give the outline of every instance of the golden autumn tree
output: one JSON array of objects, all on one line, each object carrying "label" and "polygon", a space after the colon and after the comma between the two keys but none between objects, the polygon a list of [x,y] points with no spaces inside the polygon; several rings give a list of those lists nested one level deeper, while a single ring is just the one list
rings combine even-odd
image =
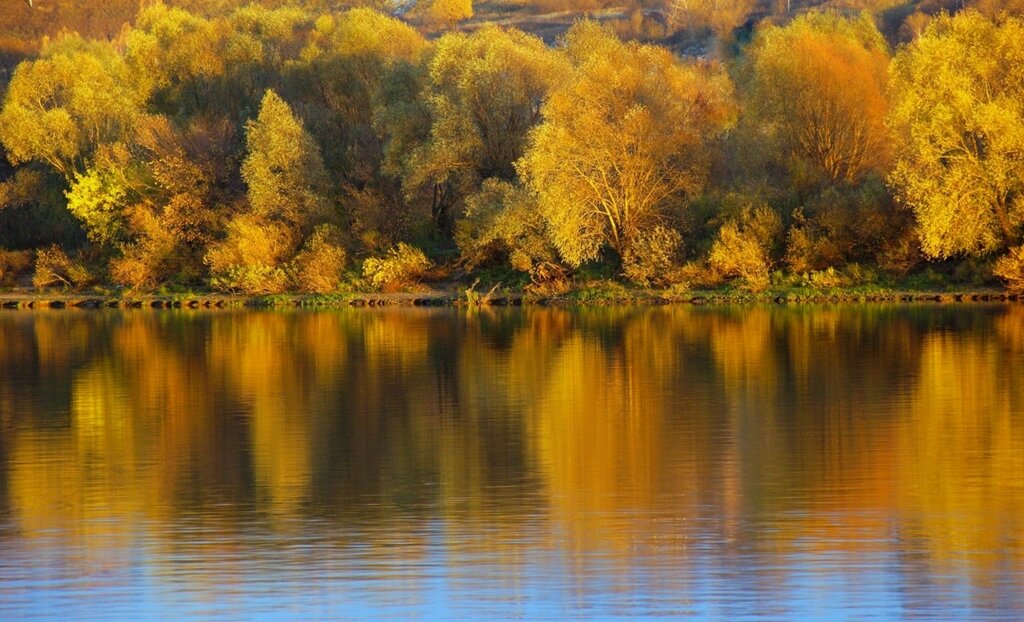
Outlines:
[{"label": "golden autumn tree", "polygon": [[700,190],[705,180],[710,141],[731,123],[733,112],[731,83],[723,72],[715,66],[682,63],[664,48],[622,42],[595,22],[583,22],[573,27],[565,38],[564,51],[573,66],[567,78],[556,84],[543,108],[544,121],[533,133],[530,147],[518,166],[521,174],[539,198],[539,208],[548,225],[550,238],[565,262],[575,266],[597,258],[605,247],[624,258],[637,236],[660,225],[671,210],[679,210],[685,197]]},{"label": "golden autumn tree", "polygon": [[123,59],[111,44],[83,40],[73,34],[58,39],[44,50],[39,59],[22,63],[16,70],[8,87],[0,117],[0,136],[12,164],[34,161],[46,163],[69,180],[77,173],[82,173],[98,146],[119,141],[129,130],[147,95],[146,91],[135,84]]},{"label": "golden autumn tree", "polygon": [[288,287],[288,271],[284,264],[297,250],[304,237],[312,233],[315,226],[326,222],[331,217],[327,200],[327,178],[318,148],[290,107],[271,89],[265,94],[258,116],[246,125],[247,155],[240,170],[248,188],[249,211],[237,215],[227,224],[228,234],[226,239],[212,246],[205,258],[215,276],[213,283],[216,287],[256,294],[280,292]]},{"label": "golden autumn tree", "polygon": [[426,19],[432,24],[439,27],[446,27],[450,28],[460,21],[473,17],[473,4],[472,0],[429,0],[424,12]]},{"label": "golden autumn tree", "polygon": [[126,61],[132,69],[133,77],[148,90],[160,92],[160,98],[171,103],[183,99],[183,92],[199,81],[206,80],[222,75],[225,70],[225,60],[221,43],[222,34],[211,21],[178,8],[171,8],[159,2],[140,10],[134,29],[129,30],[124,39]]},{"label": "golden autumn tree", "polygon": [[327,178],[318,148],[289,105],[272,90],[268,90],[263,98],[258,117],[247,124],[246,133],[248,155],[242,165],[241,171],[248,188],[249,202],[253,212],[259,216],[284,222],[299,229],[306,228],[327,214],[326,196]]},{"label": "golden autumn tree", "polygon": [[[404,202],[400,179],[387,171],[387,147],[399,142],[406,129],[425,127],[423,107],[413,93],[419,93],[418,81],[408,92],[399,86],[403,76],[420,74],[428,45],[426,39],[407,23],[366,8],[357,8],[339,14],[319,16],[298,61],[289,63],[285,73],[287,95],[301,113],[306,127],[319,144],[329,173],[342,189],[348,232],[369,251],[379,251],[404,238],[412,227],[428,220]],[[405,155],[407,150],[398,146],[394,151]]]},{"label": "golden autumn tree", "polygon": [[888,53],[886,44],[868,15],[852,20],[830,13],[809,13],[797,18],[785,27],[768,26],[759,32],[749,54],[753,81],[751,108],[760,121],[776,132],[782,147],[789,155],[790,167],[798,180],[823,176],[830,181],[855,182],[869,171],[884,170],[890,160],[890,147],[885,121],[888,104],[886,96]]},{"label": "golden autumn tree", "polygon": [[529,132],[540,120],[542,103],[549,90],[566,71],[563,59],[536,37],[514,30],[507,30],[491,26],[470,34],[449,33],[436,42],[429,64],[423,94],[431,119],[429,134],[421,145],[409,152],[404,169],[404,183],[409,194],[426,187],[432,191],[432,215],[441,231],[450,231],[453,221],[452,207],[459,201],[480,189],[482,181],[489,178],[512,181],[516,178],[515,163],[524,153]]},{"label": "golden autumn tree", "polygon": [[369,182],[377,173],[382,157],[383,132],[374,126],[374,113],[382,98],[380,90],[389,73],[401,65],[418,63],[427,47],[426,39],[407,24],[364,7],[317,19],[312,33],[298,60],[290,64],[286,72],[290,95],[301,109],[309,131],[317,138],[331,172],[344,178],[346,183],[361,186]]},{"label": "golden autumn tree", "polygon": [[889,179],[899,197],[915,211],[923,252],[932,257],[988,253],[1020,242],[1024,218],[1024,24],[1024,20],[1010,16],[997,23],[972,10],[957,15],[936,17],[922,35],[895,57],[892,78],[895,105],[890,119],[902,138],[896,166]]}]

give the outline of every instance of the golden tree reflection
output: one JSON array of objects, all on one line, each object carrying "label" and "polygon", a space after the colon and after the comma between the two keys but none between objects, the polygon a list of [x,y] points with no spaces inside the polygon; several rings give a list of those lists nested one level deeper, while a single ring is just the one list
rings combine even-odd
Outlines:
[{"label": "golden tree reflection", "polygon": [[[666,589],[683,590],[696,578],[684,569],[703,544],[739,568],[747,555],[914,553],[923,562],[900,571],[955,573],[967,563],[972,586],[989,591],[1000,572],[1024,566],[1024,310],[1015,307],[899,307],[788,309],[619,308],[572,311],[558,309],[291,313],[49,313],[0,317],[0,516],[10,516],[27,546],[43,546],[55,532],[68,542],[67,566],[85,571],[111,562],[108,548],[144,540],[153,558],[198,551],[233,560],[218,571],[243,573],[243,557],[275,544],[260,533],[291,534],[314,518],[329,524],[332,547],[360,543],[381,565],[426,556],[436,527],[454,563],[485,559],[502,566],[511,584],[526,580],[529,546],[558,553],[585,581],[588,561],[598,557],[625,583],[637,565],[676,569],[658,576]],[[206,534],[197,545],[190,528]]]}]

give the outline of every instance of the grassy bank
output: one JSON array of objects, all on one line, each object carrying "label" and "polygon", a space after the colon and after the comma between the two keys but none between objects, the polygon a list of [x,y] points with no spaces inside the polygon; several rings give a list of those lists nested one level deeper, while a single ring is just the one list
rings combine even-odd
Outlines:
[{"label": "grassy bank", "polygon": [[72,292],[55,290],[15,289],[0,291],[0,308],[8,310],[81,309],[229,309],[262,308],[426,307],[451,306],[467,307],[539,305],[546,306],[660,305],[668,304],[717,305],[797,304],[935,303],[958,304],[977,302],[1020,302],[1023,298],[1003,290],[991,288],[962,289],[941,291],[903,288],[865,287],[821,289],[791,288],[752,293],[734,289],[683,289],[655,290],[633,289],[615,281],[593,282],[558,296],[541,296],[517,290],[497,288],[487,293],[453,286],[411,292],[383,293],[348,292],[325,295],[302,295],[246,296],[204,291],[161,293],[140,293],[103,290]]}]

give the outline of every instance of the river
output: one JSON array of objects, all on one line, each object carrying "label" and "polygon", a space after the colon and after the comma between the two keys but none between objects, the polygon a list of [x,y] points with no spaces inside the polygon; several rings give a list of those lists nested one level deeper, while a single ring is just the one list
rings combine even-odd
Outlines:
[{"label": "river", "polygon": [[907,619],[1024,619],[1024,305],[936,305],[712,308],[691,307],[345,310],[320,312],[58,311],[0,313],[0,617],[13,620],[167,619],[524,620],[688,618],[714,620]]}]

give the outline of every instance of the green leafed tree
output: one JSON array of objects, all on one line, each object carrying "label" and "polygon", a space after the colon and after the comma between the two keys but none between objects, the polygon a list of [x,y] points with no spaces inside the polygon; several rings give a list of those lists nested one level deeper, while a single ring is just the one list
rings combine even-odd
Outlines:
[{"label": "green leafed tree", "polygon": [[933,257],[988,253],[1019,243],[1024,222],[1024,20],[1011,16],[995,22],[974,11],[936,17],[922,35],[896,55],[891,79],[895,100],[890,122],[899,131],[902,143],[890,182],[901,199],[915,211],[923,252]]}]

